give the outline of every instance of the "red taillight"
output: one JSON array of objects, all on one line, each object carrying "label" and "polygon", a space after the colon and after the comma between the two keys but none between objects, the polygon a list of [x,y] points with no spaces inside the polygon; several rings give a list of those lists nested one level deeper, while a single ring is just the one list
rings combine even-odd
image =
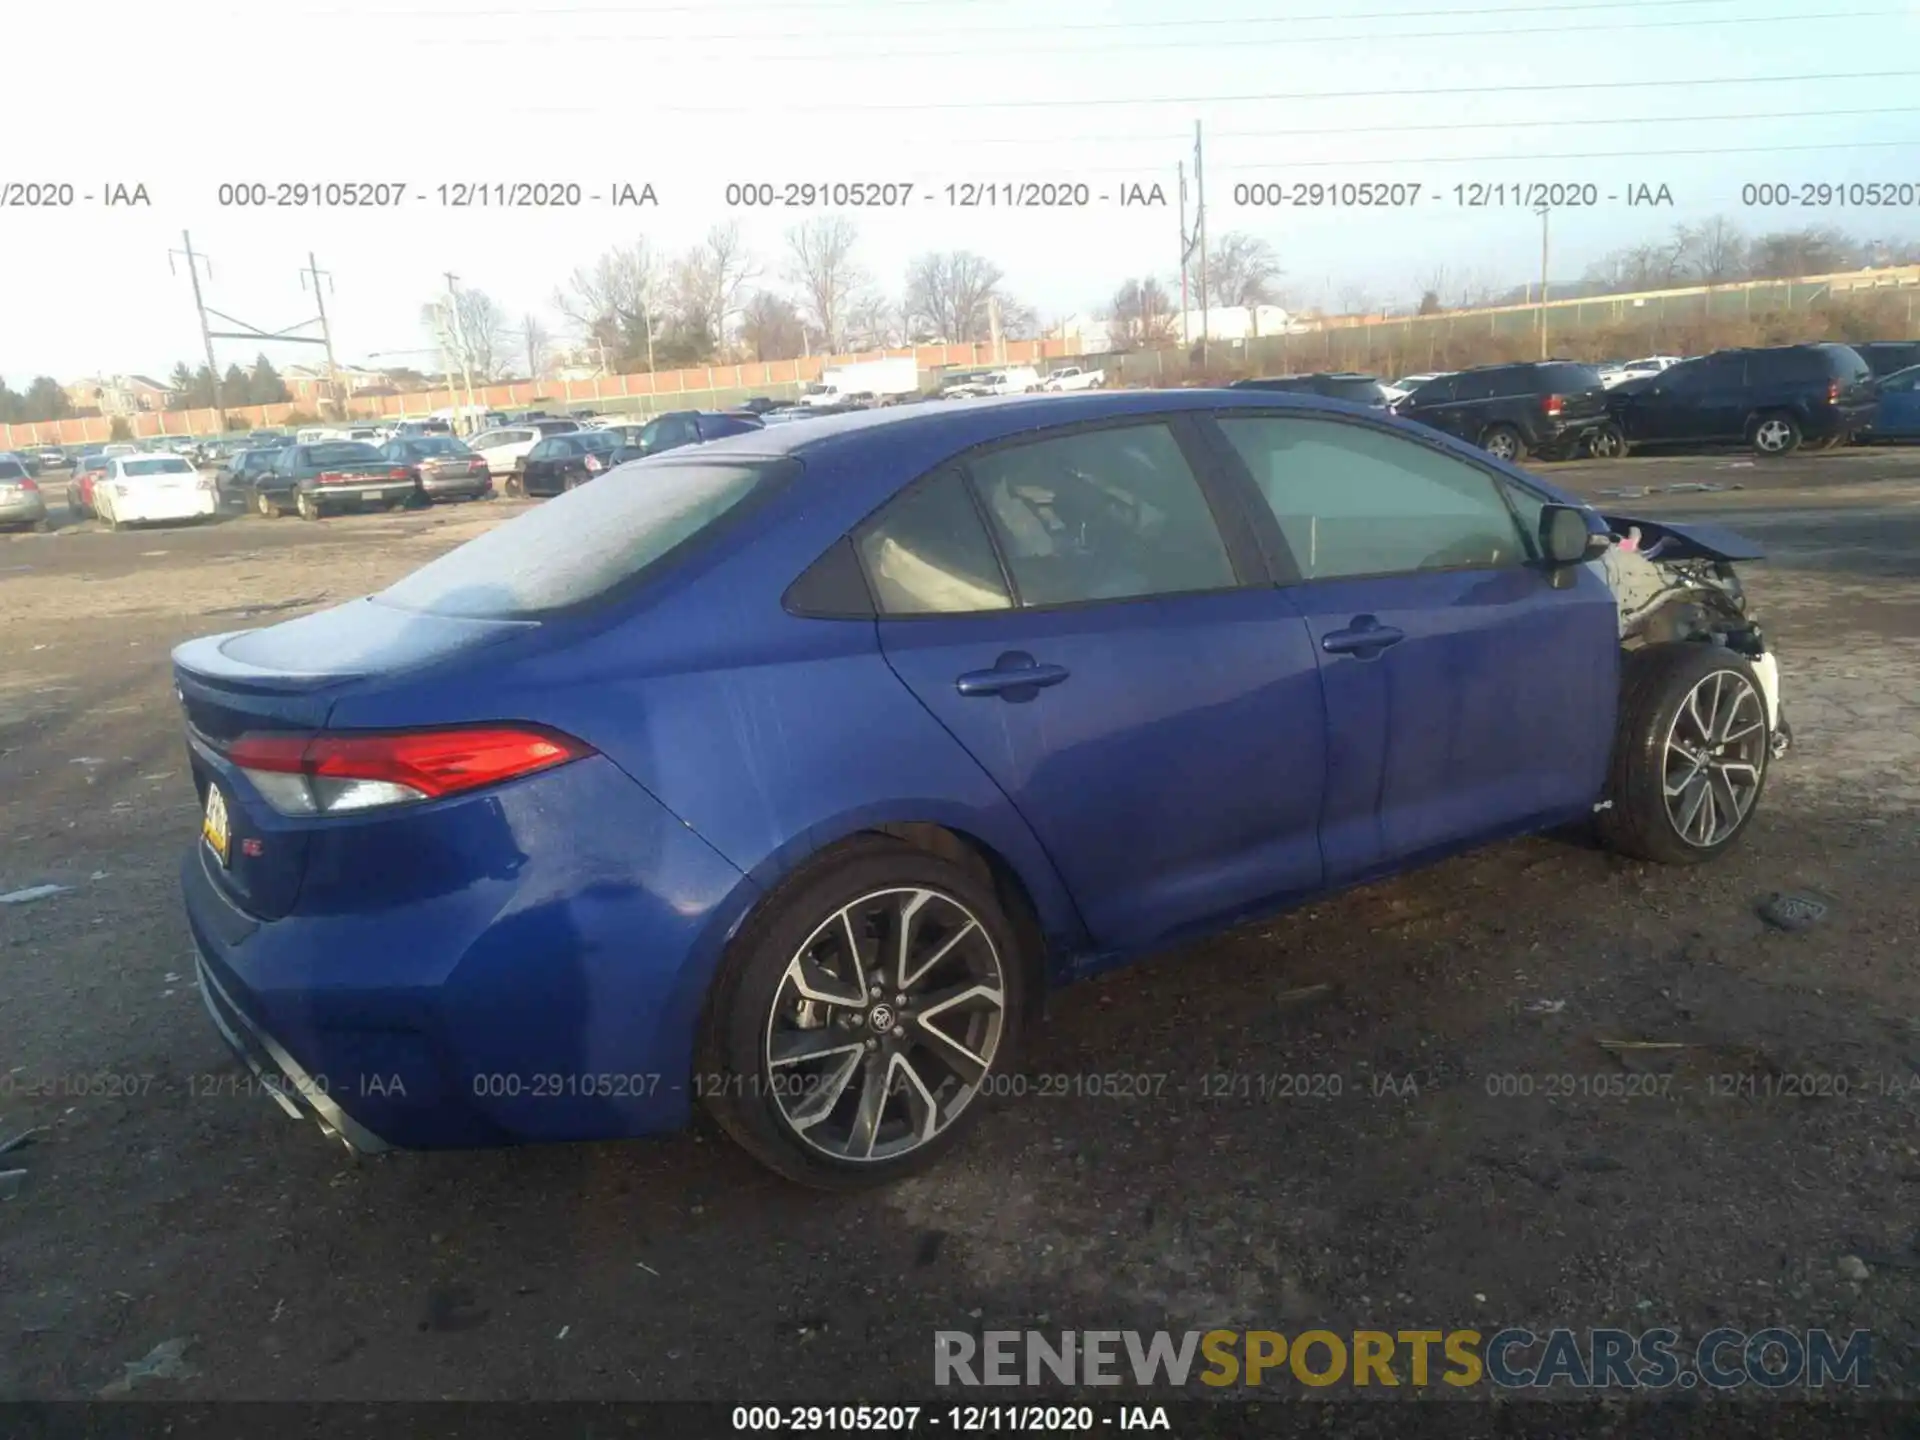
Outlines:
[{"label": "red taillight", "polygon": [[22,490],[36,492],[40,489],[35,479],[23,477],[17,483]]},{"label": "red taillight", "polygon": [[342,472],[332,471],[318,473],[316,482],[322,484],[333,484],[356,478]]},{"label": "red taillight", "polygon": [[411,478],[411,472],[403,467],[397,467],[389,472],[389,478],[397,480],[403,480]]},{"label": "red taillight", "polygon": [[585,457],[585,468],[590,472],[598,472],[602,467],[602,463],[596,455],[590,454]]},{"label": "red taillight", "polygon": [[1841,387],[1840,383],[1837,381],[1830,381],[1828,393],[1828,403],[1837,403],[1840,397]]},{"label": "red taillight", "polygon": [[468,468],[470,473],[485,473],[488,469],[487,462],[483,459],[476,458],[469,462]]},{"label": "red taillight", "polygon": [[1564,410],[1565,397],[1554,394],[1544,397],[1543,408],[1546,415],[1551,416],[1560,415]]},{"label": "red taillight", "polygon": [[533,726],[487,726],[425,731],[240,736],[229,749],[228,758],[246,773],[269,804],[284,815],[316,815],[369,810],[433,799],[498,784],[591,755],[592,748],[563,734]]}]

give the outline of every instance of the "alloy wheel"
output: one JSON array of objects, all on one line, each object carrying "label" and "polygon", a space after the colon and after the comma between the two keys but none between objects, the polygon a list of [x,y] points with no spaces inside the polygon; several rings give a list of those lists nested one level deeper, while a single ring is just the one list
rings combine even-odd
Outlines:
[{"label": "alloy wheel", "polygon": [[950,1126],[973,1100],[995,1062],[1006,1023],[1006,987],[1001,956],[979,918],[956,898],[927,887],[875,891],[843,907],[815,929],[789,962],[774,995],[765,1032],[764,1059],[769,1089],[786,1124],[807,1147],[838,1161],[869,1162],[898,1159],[929,1143]]},{"label": "alloy wheel", "polygon": [[1507,431],[1498,431],[1488,437],[1485,446],[1488,453],[1498,459],[1509,462],[1517,454],[1518,446],[1513,436]]},{"label": "alloy wheel", "polygon": [[1765,705],[1752,682],[1732,670],[1718,670],[1698,681],[1678,708],[1664,745],[1664,786],[1667,815],[1676,834],[1687,844],[1708,850],[1726,841],[1742,825],[1759,793],[1769,740]]},{"label": "alloy wheel", "polygon": [[1761,421],[1755,431],[1755,443],[1760,449],[1769,453],[1779,453],[1785,450],[1790,442],[1792,430],[1785,421],[1777,417]]}]

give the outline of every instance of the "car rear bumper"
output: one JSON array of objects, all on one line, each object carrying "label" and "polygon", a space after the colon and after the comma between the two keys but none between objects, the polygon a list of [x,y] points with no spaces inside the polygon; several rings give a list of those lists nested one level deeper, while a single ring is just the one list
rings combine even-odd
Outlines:
[{"label": "car rear bumper", "polygon": [[212,490],[196,490],[174,494],[144,496],[139,494],[117,495],[113,498],[112,519],[122,523],[141,523],[193,519],[215,514],[219,507],[219,496]]},{"label": "car rear bumper", "polygon": [[181,864],[182,893],[209,1010],[225,1039],[287,1113],[313,1119],[354,1148],[463,1148],[646,1135],[678,1129],[689,1116],[695,1028],[726,936],[758,891],[736,870],[608,761],[598,756],[468,799],[420,806],[387,820],[314,827],[300,898],[286,917],[267,921],[245,911],[212,876],[219,863],[197,838]]},{"label": "car rear bumper", "polygon": [[316,500],[325,504],[388,504],[411,497],[419,491],[413,480],[396,481],[382,478],[364,483],[345,482],[304,487]]},{"label": "car rear bumper", "polygon": [[16,500],[0,500],[0,524],[14,524],[39,521],[47,517],[45,497],[36,493]]},{"label": "car rear bumper", "polygon": [[420,485],[420,492],[431,499],[486,495],[492,491],[492,478],[489,473],[457,476],[437,476],[423,475]]}]

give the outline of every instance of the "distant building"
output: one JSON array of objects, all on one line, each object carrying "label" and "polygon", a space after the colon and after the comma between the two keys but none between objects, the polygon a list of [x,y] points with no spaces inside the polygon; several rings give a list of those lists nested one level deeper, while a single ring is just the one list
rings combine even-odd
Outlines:
[{"label": "distant building", "polygon": [[[279,373],[293,403],[311,405],[329,397],[329,375],[325,366],[313,367],[294,365],[283,368]],[[386,372],[348,365],[338,365],[334,371],[343,399],[379,389],[392,394],[393,380]]]},{"label": "distant building", "polygon": [[106,416],[127,417],[137,413],[163,411],[171,408],[178,396],[172,388],[147,376],[135,374],[84,378],[62,387],[71,405],[78,409],[93,409]]}]

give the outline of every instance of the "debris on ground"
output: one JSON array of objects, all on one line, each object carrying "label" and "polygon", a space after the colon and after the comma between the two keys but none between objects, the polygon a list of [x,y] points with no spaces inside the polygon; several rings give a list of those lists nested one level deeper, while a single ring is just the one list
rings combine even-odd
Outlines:
[{"label": "debris on ground", "polygon": [[1804,931],[1819,923],[1828,914],[1830,906],[1824,899],[1804,892],[1774,892],[1761,902],[1757,912],[1762,920],[1780,930],[1790,932]]},{"label": "debris on ground", "polygon": [[1558,1015],[1565,1011],[1567,1003],[1563,998],[1558,1000],[1541,998],[1529,1002],[1525,1008],[1527,1013],[1541,1015]]},{"label": "debris on ground", "polygon": [[1274,996],[1274,1003],[1281,1008],[1297,1008],[1332,997],[1338,988],[1332,982],[1323,982],[1280,992]]},{"label": "debris on ground", "polygon": [[54,895],[70,890],[70,886],[49,883],[25,888],[0,895],[0,904],[22,904]]},{"label": "debris on ground", "polygon": [[15,1198],[21,1191],[29,1172],[23,1168],[0,1172],[0,1201]]},{"label": "debris on ground", "polygon": [[198,1373],[183,1362],[184,1352],[191,1342],[184,1338],[165,1341],[155,1346],[143,1359],[123,1363],[124,1375],[101,1389],[99,1398],[112,1398],[130,1393],[136,1384],[144,1380],[182,1380],[192,1378]]},{"label": "debris on ground", "polygon": [[1852,1281],[1863,1281],[1871,1277],[1871,1270],[1858,1256],[1847,1255],[1840,1258],[1837,1267],[1843,1278]]},{"label": "debris on ground", "polygon": [[6,1155],[32,1144],[35,1137],[46,1132],[47,1127],[40,1126],[27,1129],[0,1144],[0,1155]]}]

